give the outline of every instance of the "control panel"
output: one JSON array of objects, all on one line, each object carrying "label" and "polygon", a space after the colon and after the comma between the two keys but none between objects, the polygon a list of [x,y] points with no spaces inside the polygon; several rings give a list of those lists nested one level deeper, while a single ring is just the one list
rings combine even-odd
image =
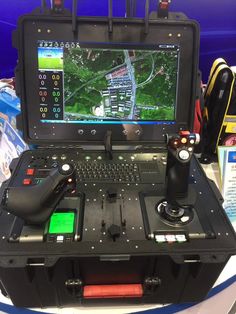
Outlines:
[{"label": "control panel", "polygon": [[168,137],[167,151],[112,151],[112,158],[108,158],[106,151],[89,151],[72,148],[54,148],[33,150],[23,153],[12,176],[5,190],[1,206],[7,211],[18,217],[14,222],[9,240],[14,242],[19,241],[55,242],[59,243],[79,241],[98,243],[102,244],[107,242],[128,243],[132,241],[144,241],[149,240],[158,243],[183,243],[197,239],[214,238],[215,234],[207,217],[202,220],[203,212],[199,205],[200,199],[193,173],[196,171],[191,164],[194,147],[198,142],[198,136],[187,131]]}]

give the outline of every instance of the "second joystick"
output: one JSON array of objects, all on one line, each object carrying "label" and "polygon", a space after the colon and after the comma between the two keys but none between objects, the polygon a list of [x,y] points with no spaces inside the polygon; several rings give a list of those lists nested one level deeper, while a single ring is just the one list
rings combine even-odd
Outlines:
[{"label": "second joystick", "polygon": [[28,186],[9,186],[5,189],[1,205],[1,208],[23,219],[26,223],[38,225],[46,222],[59,202],[67,191],[75,189],[76,184],[75,175],[75,170],[73,166],[69,164],[64,164],[52,169],[49,174],[41,183]]}]

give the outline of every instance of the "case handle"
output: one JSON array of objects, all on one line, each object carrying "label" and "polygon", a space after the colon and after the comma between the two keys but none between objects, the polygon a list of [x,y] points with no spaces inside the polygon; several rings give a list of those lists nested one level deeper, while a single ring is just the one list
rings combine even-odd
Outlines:
[{"label": "case handle", "polygon": [[143,295],[143,289],[142,284],[116,284],[112,285],[88,285],[84,286],[83,293],[83,297],[86,299],[91,299],[112,298],[141,298]]}]

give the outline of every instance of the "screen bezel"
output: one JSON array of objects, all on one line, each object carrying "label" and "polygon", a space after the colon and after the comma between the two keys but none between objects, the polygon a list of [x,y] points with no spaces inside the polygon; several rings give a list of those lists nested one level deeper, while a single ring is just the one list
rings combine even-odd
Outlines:
[{"label": "screen bezel", "polygon": [[[193,117],[198,59],[198,25],[192,21],[169,21],[151,20],[148,35],[144,31],[144,24],[142,20],[115,19],[113,25],[113,34],[108,33],[107,19],[87,18],[81,18],[78,22],[78,32],[73,34],[71,26],[71,19],[65,17],[57,18],[28,17],[22,20],[20,29],[23,40],[19,50],[19,59],[21,66],[21,94],[24,137],[28,143],[40,144],[51,143],[79,143],[84,144],[103,143],[107,130],[112,131],[112,142],[119,144],[125,143],[156,142],[164,142],[166,133],[173,133],[181,129],[191,129]],[[37,116],[37,102],[39,105],[37,72],[38,70],[37,49],[39,40],[74,41],[92,43],[97,47],[104,47],[113,48],[121,44],[139,48],[141,43],[145,51],[145,46],[155,46],[165,44],[180,46],[179,72],[176,117],[175,124],[164,121],[160,124],[129,124],[125,129],[128,134],[123,133],[124,129],[120,125],[95,124],[72,124],[64,123],[60,124],[42,123]],[[83,128],[83,134],[78,133]]]}]

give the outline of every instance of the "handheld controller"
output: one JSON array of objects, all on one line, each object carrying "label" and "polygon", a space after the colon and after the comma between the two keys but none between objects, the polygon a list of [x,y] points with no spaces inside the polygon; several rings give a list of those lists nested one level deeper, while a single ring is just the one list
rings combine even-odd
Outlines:
[{"label": "handheld controller", "polygon": [[167,142],[168,153],[167,160],[167,164],[166,175],[167,181],[166,198],[169,203],[175,203],[176,200],[186,197],[188,192],[189,180],[190,163],[194,150],[194,146],[200,142],[200,138],[199,134],[191,133],[188,131],[180,131],[179,133],[168,137]]},{"label": "handheld controller", "polygon": [[25,186],[7,187],[4,192],[1,207],[5,210],[25,220],[26,223],[37,225],[41,224],[47,221],[49,217],[50,217],[56,206],[66,192],[75,188],[75,168],[70,164],[64,164],[52,169],[47,177],[42,182],[37,185],[29,186]]}]

